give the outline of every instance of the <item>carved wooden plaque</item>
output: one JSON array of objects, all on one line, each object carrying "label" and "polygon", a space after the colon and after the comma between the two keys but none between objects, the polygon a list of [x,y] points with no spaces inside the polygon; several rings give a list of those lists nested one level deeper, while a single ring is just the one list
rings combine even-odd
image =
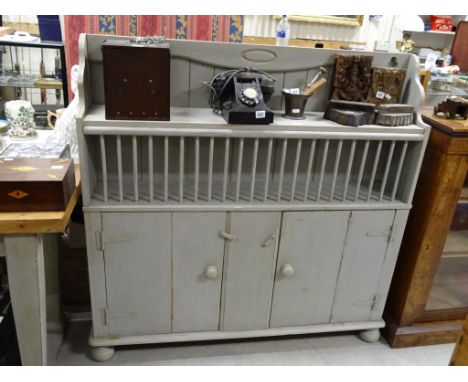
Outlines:
[{"label": "carved wooden plaque", "polygon": [[336,59],[334,75],[332,84],[330,100],[340,100],[360,102],[366,102],[371,82],[371,73],[373,57],[371,56],[353,55],[351,56],[337,55]]},{"label": "carved wooden plaque", "polygon": [[384,104],[388,103],[393,104],[399,104],[406,75],[406,69],[382,67],[375,67],[372,72],[372,80],[370,89],[368,94],[367,101],[376,104]]}]

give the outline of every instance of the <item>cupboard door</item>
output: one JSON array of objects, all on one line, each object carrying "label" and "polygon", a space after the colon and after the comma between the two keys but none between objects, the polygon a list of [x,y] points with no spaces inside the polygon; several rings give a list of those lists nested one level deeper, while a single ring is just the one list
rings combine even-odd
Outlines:
[{"label": "cupboard door", "polygon": [[226,213],[220,212],[190,213],[173,213],[172,220],[173,296],[172,332],[205,331],[218,330],[219,322],[224,245],[224,239],[219,233],[225,231],[226,221]]},{"label": "cupboard door", "polygon": [[329,323],[338,272],[350,215],[349,211],[318,211],[316,212],[284,212],[283,218],[273,297],[270,327],[292,326],[325,323]]},{"label": "cupboard door", "polygon": [[375,299],[380,277],[386,254],[393,223],[395,211],[353,211],[352,213],[338,281],[336,294],[331,323],[362,321],[370,320],[372,310],[376,302]]},{"label": "cupboard door", "polygon": [[222,330],[237,330],[260,329],[268,328],[276,255],[276,250],[278,239],[281,213],[271,212],[235,212],[230,214],[229,234],[236,236],[233,240],[228,240],[225,262],[223,282],[223,300],[224,310]]},{"label": "cupboard door", "polygon": [[170,213],[124,213],[103,213],[102,242],[104,251],[107,299],[108,308],[107,315],[110,336],[139,335],[144,334],[167,333],[171,331],[171,259],[170,236],[171,218]]}]

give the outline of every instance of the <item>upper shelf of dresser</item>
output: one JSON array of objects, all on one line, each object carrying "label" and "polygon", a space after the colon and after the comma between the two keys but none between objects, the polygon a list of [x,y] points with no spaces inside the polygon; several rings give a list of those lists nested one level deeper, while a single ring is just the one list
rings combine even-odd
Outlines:
[{"label": "upper shelf of dresser", "polygon": [[[327,79],[328,85],[309,98],[305,110],[309,112],[323,112],[327,103],[336,55],[357,55],[354,51],[292,47],[179,40],[169,40],[171,54],[170,73],[170,92],[169,97],[172,110],[172,122],[206,124],[212,127],[227,128],[209,109],[199,111],[205,115],[194,121],[191,113],[185,114],[187,108],[202,109],[208,107],[209,89],[204,83],[220,72],[233,68],[250,67],[267,72],[276,79],[274,91],[268,103],[271,110],[284,110],[284,101],[281,92],[282,88],[301,88],[315,76],[321,66],[328,69]],[[78,116],[82,121],[89,113],[96,114],[92,106],[105,104],[102,54],[101,47],[105,41],[126,38],[121,36],[97,35],[84,35],[80,35],[80,65],[78,93],[80,106]],[[394,67],[407,70],[403,86],[402,96],[399,102],[411,105],[418,111],[423,101],[424,91],[419,79],[419,62],[416,56],[410,54],[375,52],[361,52],[360,54],[373,57],[373,67]],[[312,122],[309,117],[306,121],[282,121],[277,117],[272,127],[287,128],[301,126],[338,126],[322,121],[319,113],[316,118],[317,122]],[[418,115],[418,125],[424,127]],[[132,126],[126,121],[126,126]]]},{"label": "upper shelf of dresser", "polygon": [[378,139],[395,139],[403,135],[405,140],[419,140],[423,138],[424,128],[414,125],[394,127],[375,125],[365,125],[357,127],[346,126],[324,119],[322,112],[308,112],[304,120],[295,120],[283,118],[280,112],[276,112],[274,122],[269,125],[238,125],[228,124],[221,116],[217,115],[209,108],[193,108],[171,107],[171,121],[117,120],[106,120],[104,105],[93,105],[83,120],[83,132],[88,135],[153,135],[194,136],[242,136],[277,137],[284,136],[295,138],[324,135],[345,136],[349,139],[368,137]]}]

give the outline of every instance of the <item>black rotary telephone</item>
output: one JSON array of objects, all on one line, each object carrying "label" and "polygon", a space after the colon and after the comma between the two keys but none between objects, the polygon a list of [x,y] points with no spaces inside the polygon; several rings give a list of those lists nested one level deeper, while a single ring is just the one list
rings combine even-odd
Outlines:
[{"label": "black rotary telephone", "polygon": [[220,73],[213,77],[210,82],[205,84],[209,86],[211,90],[209,101],[210,105],[215,112],[222,115],[227,122],[233,124],[268,124],[273,122],[273,113],[266,105],[266,103],[274,92],[274,83],[276,79],[271,76],[267,73],[250,68],[243,68],[241,69],[234,69]]}]

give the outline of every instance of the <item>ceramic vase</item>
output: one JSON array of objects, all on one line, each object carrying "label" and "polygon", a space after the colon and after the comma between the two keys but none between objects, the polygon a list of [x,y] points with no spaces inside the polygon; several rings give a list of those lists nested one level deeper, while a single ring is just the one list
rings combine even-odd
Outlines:
[{"label": "ceramic vase", "polygon": [[5,113],[10,125],[9,135],[13,138],[30,138],[36,136],[35,124],[34,119],[34,109],[29,101],[19,100],[12,101],[5,102]]}]

